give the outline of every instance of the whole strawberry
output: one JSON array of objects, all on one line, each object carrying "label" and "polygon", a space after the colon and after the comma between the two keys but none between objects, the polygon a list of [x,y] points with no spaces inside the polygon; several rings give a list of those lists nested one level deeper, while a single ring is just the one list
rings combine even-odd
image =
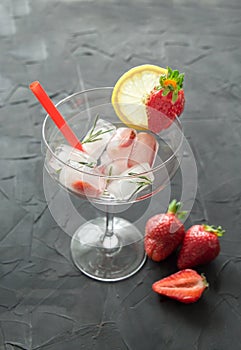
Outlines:
[{"label": "whole strawberry", "polygon": [[189,269],[184,270],[180,271],[162,279],[156,282],[152,285],[152,289],[159,294],[164,295],[177,300],[184,303],[192,303],[197,301],[201,296],[204,291],[208,286],[206,279],[203,275],[199,275],[196,271]]},{"label": "whole strawberry", "polygon": [[205,264],[211,261],[217,257],[220,251],[220,246],[218,237],[223,235],[224,231],[219,225],[218,227],[206,225],[195,225],[190,228],[186,233],[179,253],[178,260],[177,264],[179,269],[183,269],[193,267],[199,265]]},{"label": "whole strawberry", "polygon": [[155,87],[148,96],[146,100],[146,108],[148,119],[148,126],[150,130],[157,133],[164,129],[168,128],[176,117],[181,115],[184,109],[185,103],[185,97],[183,88],[184,74],[179,74],[179,70],[173,70],[169,67],[167,67],[167,75],[163,74],[160,78],[160,85]]},{"label": "whole strawberry", "polygon": [[176,249],[183,239],[185,234],[183,223],[178,219],[184,216],[185,212],[179,212],[180,206],[181,208],[181,203],[174,200],[169,204],[168,210],[166,214],[158,214],[152,217],[147,221],[145,229],[145,236],[144,240],[145,250],[149,258],[153,260],[158,262],[166,258]]}]

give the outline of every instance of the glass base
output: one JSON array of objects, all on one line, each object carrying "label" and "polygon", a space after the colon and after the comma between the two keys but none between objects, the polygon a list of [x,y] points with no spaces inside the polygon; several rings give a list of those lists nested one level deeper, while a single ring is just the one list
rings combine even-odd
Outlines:
[{"label": "glass base", "polygon": [[114,234],[110,236],[106,235],[106,217],[100,217],[87,222],[78,228],[78,229],[73,236],[71,243],[71,250],[72,258],[76,266],[86,275],[97,280],[111,282],[125,279],[135,274],[142,267],[145,262],[146,258],[143,241],[143,234],[131,223],[124,219],[117,217],[113,219]]}]

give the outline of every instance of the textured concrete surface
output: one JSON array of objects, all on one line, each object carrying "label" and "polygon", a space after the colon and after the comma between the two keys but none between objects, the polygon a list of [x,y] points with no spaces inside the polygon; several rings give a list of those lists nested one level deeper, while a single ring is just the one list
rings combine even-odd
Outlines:
[{"label": "textured concrete surface", "polygon": [[[241,162],[241,111],[240,107],[241,85],[241,2],[237,0],[202,0],[198,2],[188,0],[118,1],[104,0],[98,1],[0,0],[0,219],[0,350],[27,349],[60,350],[71,349],[186,350],[239,350],[241,346],[241,237],[240,233],[241,221]],[[185,134],[193,148],[197,163],[199,176],[197,197],[187,225],[203,221],[222,225],[227,231],[221,242],[221,254],[214,262],[197,270],[206,274],[210,287],[201,300],[194,305],[183,305],[173,301],[160,298],[151,291],[151,283],[176,270],[175,255],[160,265],[148,261],[140,272],[128,280],[113,284],[98,283],[82,275],[74,266],[69,255],[69,237],[60,229],[51,216],[46,204],[42,184],[41,125],[45,114],[28,90],[28,83],[39,79],[55,101],[79,89],[113,85],[118,77],[129,68],[145,63],[176,67],[186,72],[185,90],[187,102],[183,120]],[[178,175],[173,181],[173,191],[177,190],[179,181]],[[158,213],[158,196],[151,210]]]}]

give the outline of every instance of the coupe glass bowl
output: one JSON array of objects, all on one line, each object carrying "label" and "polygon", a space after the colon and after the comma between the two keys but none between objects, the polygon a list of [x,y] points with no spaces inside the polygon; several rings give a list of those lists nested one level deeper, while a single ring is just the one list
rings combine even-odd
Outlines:
[{"label": "coupe glass bowl", "polygon": [[[154,162],[151,166],[143,165],[128,169],[120,174],[113,173],[113,168],[118,170],[118,166],[126,159],[118,149],[114,159],[109,160],[101,144],[96,148],[97,143],[93,142],[87,146],[94,149],[94,155],[88,156],[85,152],[81,155],[78,150],[71,148],[49,116],[47,115],[44,121],[42,131],[42,150],[45,157],[45,167],[50,176],[56,180],[58,184],[68,192],[77,196],[79,200],[87,198],[92,204],[100,208],[107,214],[84,223],[73,234],[70,247],[73,260],[75,264],[84,274],[95,279],[103,281],[117,281],[129,277],[135,273],[143,266],[146,257],[143,244],[144,230],[140,232],[131,222],[115,215],[119,208],[128,208],[131,212],[131,204],[142,201],[160,191],[167,185],[179,167],[182,157],[183,134],[181,124],[178,118],[167,128],[163,130],[158,134],[154,134],[148,130],[139,130],[139,125],[131,125],[132,130],[136,133],[145,132],[151,135],[155,138],[158,150]],[[111,102],[112,88],[107,87],[88,90],[76,93],[64,99],[57,104],[58,109],[81,142],[99,119],[104,120],[104,125],[111,125],[110,130],[126,127],[117,117]],[[137,106],[127,106],[135,109]],[[104,138],[104,134],[98,138]]]}]

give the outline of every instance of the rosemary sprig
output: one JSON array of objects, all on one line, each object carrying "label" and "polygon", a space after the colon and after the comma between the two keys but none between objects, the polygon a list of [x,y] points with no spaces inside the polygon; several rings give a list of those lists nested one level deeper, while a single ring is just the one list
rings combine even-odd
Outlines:
[{"label": "rosemary sprig", "polygon": [[113,170],[113,166],[110,166],[108,176],[112,176]]},{"label": "rosemary sprig", "polygon": [[96,132],[94,132],[96,127],[97,122],[99,118],[99,115],[97,114],[92,128],[87,138],[85,138],[82,142],[82,144],[94,142],[101,140],[103,139],[100,136],[104,134],[114,130],[115,129],[103,130],[101,129]]},{"label": "rosemary sprig", "polygon": [[[132,196],[141,190],[143,187],[148,186],[152,184],[152,180],[145,176],[141,175],[140,175],[136,177],[140,179],[140,180],[144,180],[142,181],[129,181],[136,184],[138,185],[138,186],[134,192],[133,192]],[[129,173],[127,174],[129,175],[139,175],[136,173],[131,172]]]},{"label": "rosemary sprig", "polygon": [[[112,176],[113,170],[113,166],[110,166],[108,174],[108,176]],[[112,181],[109,179],[107,179],[107,185]]]},{"label": "rosemary sprig", "polygon": [[84,165],[91,168],[94,168],[95,164],[94,162],[90,162],[90,163],[82,161],[81,161],[77,163],[80,163],[78,164]]}]

